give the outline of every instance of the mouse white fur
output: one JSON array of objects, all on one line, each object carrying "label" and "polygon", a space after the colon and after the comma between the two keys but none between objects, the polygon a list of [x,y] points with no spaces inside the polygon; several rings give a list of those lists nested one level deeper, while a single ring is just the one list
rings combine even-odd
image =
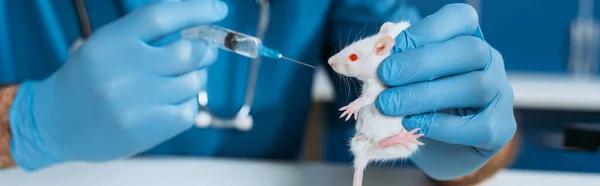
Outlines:
[{"label": "mouse white fur", "polygon": [[420,129],[415,129],[411,131],[407,131],[402,124],[402,117],[391,117],[381,114],[375,106],[375,101],[380,92],[388,88],[385,84],[381,82],[377,75],[377,69],[381,62],[390,55],[391,49],[394,45],[394,38],[411,25],[408,21],[402,21],[398,22],[387,22],[382,25],[378,33],[354,42],[333,56],[329,58],[328,63],[336,73],[350,77],[354,77],[362,82],[361,96],[340,110],[344,111],[340,117],[346,116],[346,121],[354,115],[356,122],[356,134],[350,141],[350,150],[354,156],[354,186],[361,186],[362,182],[363,172],[370,161],[389,161],[408,157],[414,153],[422,143],[416,140],[423,135],[414,133]]}]

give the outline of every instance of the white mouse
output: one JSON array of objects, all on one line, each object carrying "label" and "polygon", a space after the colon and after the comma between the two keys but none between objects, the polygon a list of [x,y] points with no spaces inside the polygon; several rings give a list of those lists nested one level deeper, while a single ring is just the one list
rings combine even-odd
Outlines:
[{"label": "white mouse", "polygon": [[350,149],[354,156],[354,186],[362,186],[363,171],[371,161],[389,161],[403,158],[407,158],[415,152],[422,143],[416,140],[423,135],[414,133],[420,129],[415,129],[411,131],[407,131],[402,124],[402,117],[391,117],[381,114],[375,106],[375,102],[380,92],[388,88],[385,84],[381,82],[377,75],[377,69],[381,62],[390,55],[391,49],[394,45],[394,39],[397,35],[410,26],[409,21],[402,21],[394,23],[388,21],[382,25],[378,33],[354,42],[340,51],[340,52],[329,58],[328,63],[336,73],[346,76],[356,78],[362,82],[362,91],[360,97],[339,110],[345,111],[339,118],[346,116],[346,121],[354,115],[356,122],[356,134],[350,141]]}]

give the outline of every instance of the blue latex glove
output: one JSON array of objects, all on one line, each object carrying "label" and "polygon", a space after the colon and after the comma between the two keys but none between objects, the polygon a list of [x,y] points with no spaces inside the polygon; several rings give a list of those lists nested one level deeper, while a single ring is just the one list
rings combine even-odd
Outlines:
[{"label": "blue latex glove", "polygon": [[228,13],[227,5],[219,1],[203,0],[201,1],[186,1],[162,3],[140,9],[98,30],[80,49],[76,50],[64,65],[48,78],[41,81],[27,81],[22,83],[15,99],[10,115],[10,124],[12,131],[11,152],[18,165],[27,171],[37,170],[60,162],[77,161],[99,162],[129,157],[146,150],[190,128],[199,109],[196,96],[206,82],[206,69],[217,57],[217,49],[202,42],[181,40],[158,47],[150,44],[185,28],[201,24],[210,23],[223,19]]},{"label": "blue latex glove", "polygon": [[444,180],[451,179],[469,174],[482,166],[511,139],[517,129],[513,113],[513,92],[506,76],[502,57],[499,52],[485,42],[479,26],[477,13],[471,6],[464,4],[451,4],[445,6],[435,13],[418,22],[400,34],[396,39],[394,54],[387,58],[379,67],[378,74],[382,81],[392,87],[380,93],[376,103],[377,107],[383,114],[391,116],[407,116],[402,122],[409,131],[418,127],[425,138],[421,140],[425,143],[418,155],[410,159],[433,179]]}]

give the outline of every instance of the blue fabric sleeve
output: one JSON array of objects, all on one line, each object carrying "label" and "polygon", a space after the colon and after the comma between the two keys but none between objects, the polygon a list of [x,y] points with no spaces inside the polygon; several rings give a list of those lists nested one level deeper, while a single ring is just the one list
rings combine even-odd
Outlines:
[{"label": "blue fabric sleeve", "polygon": [[[9,63],[10,59],[10,57],[9,53],[3,51],[7,51],[9,47],[9,39],[7,29],[8,31],[7,24],[7,10],[6,12],[7,5],[7,1],[0,1],[0,54],[4,54],[0,56],[0,82],[1,82],[6,82],[8,78],[6,77],[11,77],[12,75],[12,71],[8,69],[12,69],[12,64]],[[1,85],[3,85],[7,83],[2,83]]]}]

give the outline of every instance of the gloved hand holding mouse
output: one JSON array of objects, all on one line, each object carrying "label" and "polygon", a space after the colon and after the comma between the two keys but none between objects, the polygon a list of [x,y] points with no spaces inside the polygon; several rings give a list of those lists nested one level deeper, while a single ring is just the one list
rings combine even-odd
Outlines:
[{"label": "gloved hand holding mouse", "polygon": [[217,49],[204,42],[180,40],[160,46],[154,46],[150,44],[188,27],[219,21],[228,14],[228,7],[220,1],[173,1],[162,3],[139,9],[120,19],[97,30],[80,49],[74,51],[63,66],[46,79],[35,81],[26,81],[21,84],[13,104],[10,115],[10,126],[12,131],[11,151],[13,158],[20,167],[28,171],[40,169],[56,163],[72,161],[86,161],[97,162],[129,157],[146,150],[192,127],[199,108],[196,96],[206,82],[206,68],[217,58]]},{"label": "gloved hand holding mouse", "polygon": [[447,180],[466,175],[480,168],[506,144],[510,141],[516,130],[516,123],[513,113],[513,92],[506,75],[501,54],[486,42],[479,26],[477,12],[468,4],[451,4],[445,6],[435,13],[414,24],[396,37],[392,55],[382,62],[378,69],[378,75],[383,82],[392,87],[379,94],[376,104],[381,113],[391,116],[406,116],[402,123],[409,131],[416,128],[424,135],[420,140],[426,144],[417,155],[411,157],[413,162],[432,178],[440,180]]}]

